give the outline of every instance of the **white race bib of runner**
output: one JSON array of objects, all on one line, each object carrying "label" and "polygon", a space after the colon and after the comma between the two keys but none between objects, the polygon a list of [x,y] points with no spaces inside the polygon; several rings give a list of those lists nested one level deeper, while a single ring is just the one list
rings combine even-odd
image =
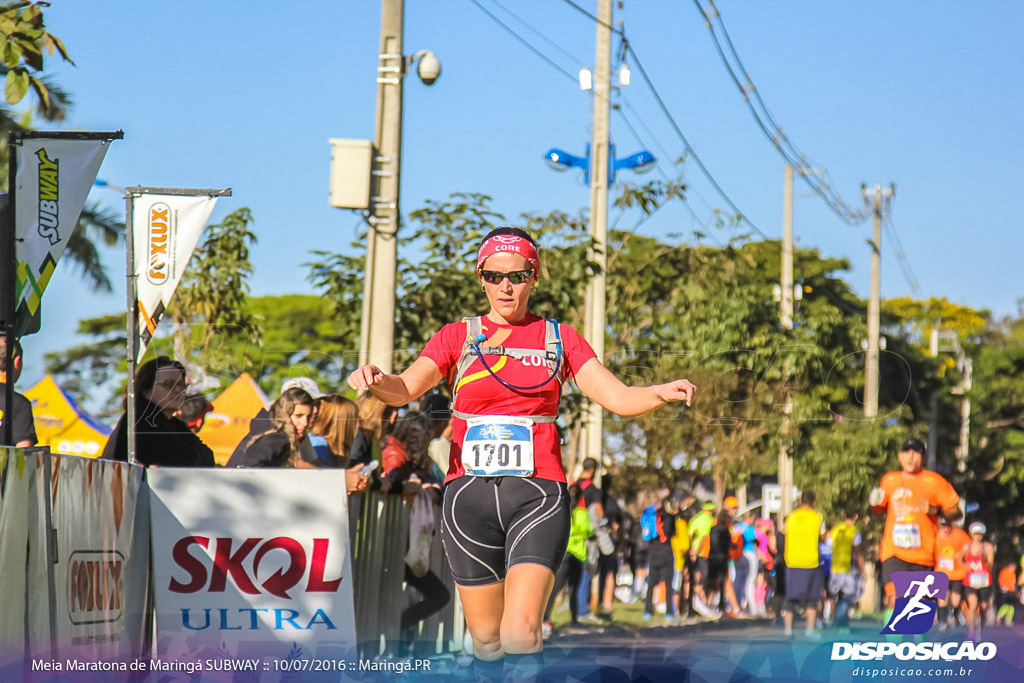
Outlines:
[{"label": "white race bib of runner", "polygon": [[989,587],[990,583],[989,573],[985,572],[973,572],[969,574],[968,583],[969,587],[973,589],[983,589]]},{"label": "white race bib of runner", "polygon": [[918,525],[914,523],[895,523],[893,529],[893,542],[896,547],[905,549],[918,548],[921,546],[921,542],[920,531]]},{"label": "white race bib of runner", "polygon": [[473,476],[530,476],[534,471],[533,421],[528,418],[508,416],[479,416],[466,419],[467,429],[463,440],[461,456],[463,466],[467,474]]},{"label": "white race bib of runner", "polygon": [[939,558],[938,561],[937,569],[944,571],[953,571],[954,567],[954,562],[953,558]]}]

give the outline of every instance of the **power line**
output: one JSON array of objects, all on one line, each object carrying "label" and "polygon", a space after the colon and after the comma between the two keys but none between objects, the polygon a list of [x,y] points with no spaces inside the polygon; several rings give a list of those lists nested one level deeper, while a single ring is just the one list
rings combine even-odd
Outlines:
[{"label": "power line", "polygon": [[478,2],[478,0],[468,0],[523,45],[533,53],[561,73],[574,82],[578,82],[578,76],[571,73],[559,65],[524,38],[499,18]]},{"label": "power line", "polygon": [[[713,0],[709,0],[708,9],[704,9],[699,0],[692,0],[705,22],[719,57],[733,82],[741,93],[759,128],[788,163],[796,168],[806,184],[817,194],[822,197],[832,210],[846,223],[852,225],[860,224],[872,215],[867,209],[854,210],[838,195],[829,182],[827,171],[811,173],[813,165],[783,132],[782,126],[773,117],[765,104],[745,67],[725,26],[724,21]],[[715,24],[722,35],[736,68],[731,63],[723,48]]]},{"label": "power line", "polygon": [[496,0],[489,1],[500,8],[509,15],[516,19],[522,25],[539,37],[549,45],[553,47],[569,59],[579,64],[586,64],[586,61],[581,61],[574,55],[570,53],[556,41],[550,38],[514,12]]},{"label": "power line", "polygon": [[920,287],[916,276],[905,253],[890,214],[887,214],[883,222],[883,227],[896,251],[897,260],[899,264],[904,277],[914,295],[919,299],[923,299],[924,295]]},{"label": "power line", "polygon": [[635,50],[622,29],[617,28],[601,20],[571,0],[562,0],[566,3],[591,20],[607,28],[620,37],[626,52],[631,56],[645,84],[672,128],[707,180],[735,214],[738,220],[745,223],[765,240],[771,239],[747,217],[738,207],[720,185],[707,168],[676,122],[657,89],[654,85]]},{"label": "power line", "polygon": [[[646,72],[636,53],[625,36],[624,31],[603,22],[570,0],[564,0],[569,4],[589,18],[609,28],[622,38],[624,52],[628,52],[634,59],[647,87],[651,91],[663,112],[683,144],[685,150],[695,161],[706,178],[735,213],[738,221],[744,222],[764,239],[771,239],[753,223],[728,196],[710,173],[678,127]],[[477,0],[468,0],[489,18],[547,64],[576,83],[577,77],[559,65],[484,6]],[[532,32],[554,46],[565,55],[575,60],[574,56],[570,54],[541,32],[496,0],[490,0],[496,5],[513,17]],[[621,109],[617,109],[631,132],[641,145],[647,147]],[[627,106],[634,111],[641,126],[653,137],[660,148],[666,151],[640,116],[627,102]],[[695,220],[705,228],[710,221],[701,221],[684,196],[683,202],[686,208],[693,216]],[[666,181],[671,180],[659,163],[658,169]],[[634,227],[634,231],[642,225],[651,216],[646,216]],[[687,188],[707,205],[707,201],[691,188]],[[604,94],[593,93],[599,96]]]}]

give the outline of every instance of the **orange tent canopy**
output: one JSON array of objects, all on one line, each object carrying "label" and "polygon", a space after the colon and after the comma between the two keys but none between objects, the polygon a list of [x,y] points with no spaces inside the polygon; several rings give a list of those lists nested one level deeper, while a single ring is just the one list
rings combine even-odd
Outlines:
[{"label": "orange tent canopy", "polygon": [[263,409],[269,406],[270,401],[248,373],[243,373],[240,377],[211,402],[213,410],[207,414],[203,427],[198,434],[199,438],[213,450],[217,464],[224,466],[237,445],[249,431],[250,421]]},{"label": "orange tent canopy", "polygon": [[79,409],[74,400],[63,391],[50,374],[45,377],[26,391],[25,395],[31,402],[37,438],[39,446],[49,446],[54,453],[92,457],[100,456],[112,430],[109,426],[101,423]]}]

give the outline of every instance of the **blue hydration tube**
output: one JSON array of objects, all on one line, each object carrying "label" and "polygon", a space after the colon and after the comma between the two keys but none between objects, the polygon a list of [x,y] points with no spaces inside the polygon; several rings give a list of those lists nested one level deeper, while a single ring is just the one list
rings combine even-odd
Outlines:
[{"label": "blue hydration tube", "polygon": [[531,386],[523,387],[515,385],[497,376],[488,364],[485,359],[479,348],[479,343],[486,340],[485,336],[481,334],[470,341],[470,344],[481,363],[490,375],[502,385],[511,390],[519,392],[526,392],[541,389],[558,376],[562,366],[563,353],[559,327],[556,322],[555,327],[555,335],[557,342],[556,367],[551,375],[541,383]]}]

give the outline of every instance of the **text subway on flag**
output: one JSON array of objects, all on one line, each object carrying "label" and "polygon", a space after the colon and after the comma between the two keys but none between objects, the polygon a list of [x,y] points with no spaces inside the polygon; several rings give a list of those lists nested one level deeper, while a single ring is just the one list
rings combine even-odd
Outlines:
[{"label": "text subway on flag", "polygon": [[20,331],[38,311],[43,294],[69,241],[108,147],[105,140],[73,140],[42,138],[24,139],[17,147],[16,158],[17,167],[15,207],[16,245],[16,323]]}]

